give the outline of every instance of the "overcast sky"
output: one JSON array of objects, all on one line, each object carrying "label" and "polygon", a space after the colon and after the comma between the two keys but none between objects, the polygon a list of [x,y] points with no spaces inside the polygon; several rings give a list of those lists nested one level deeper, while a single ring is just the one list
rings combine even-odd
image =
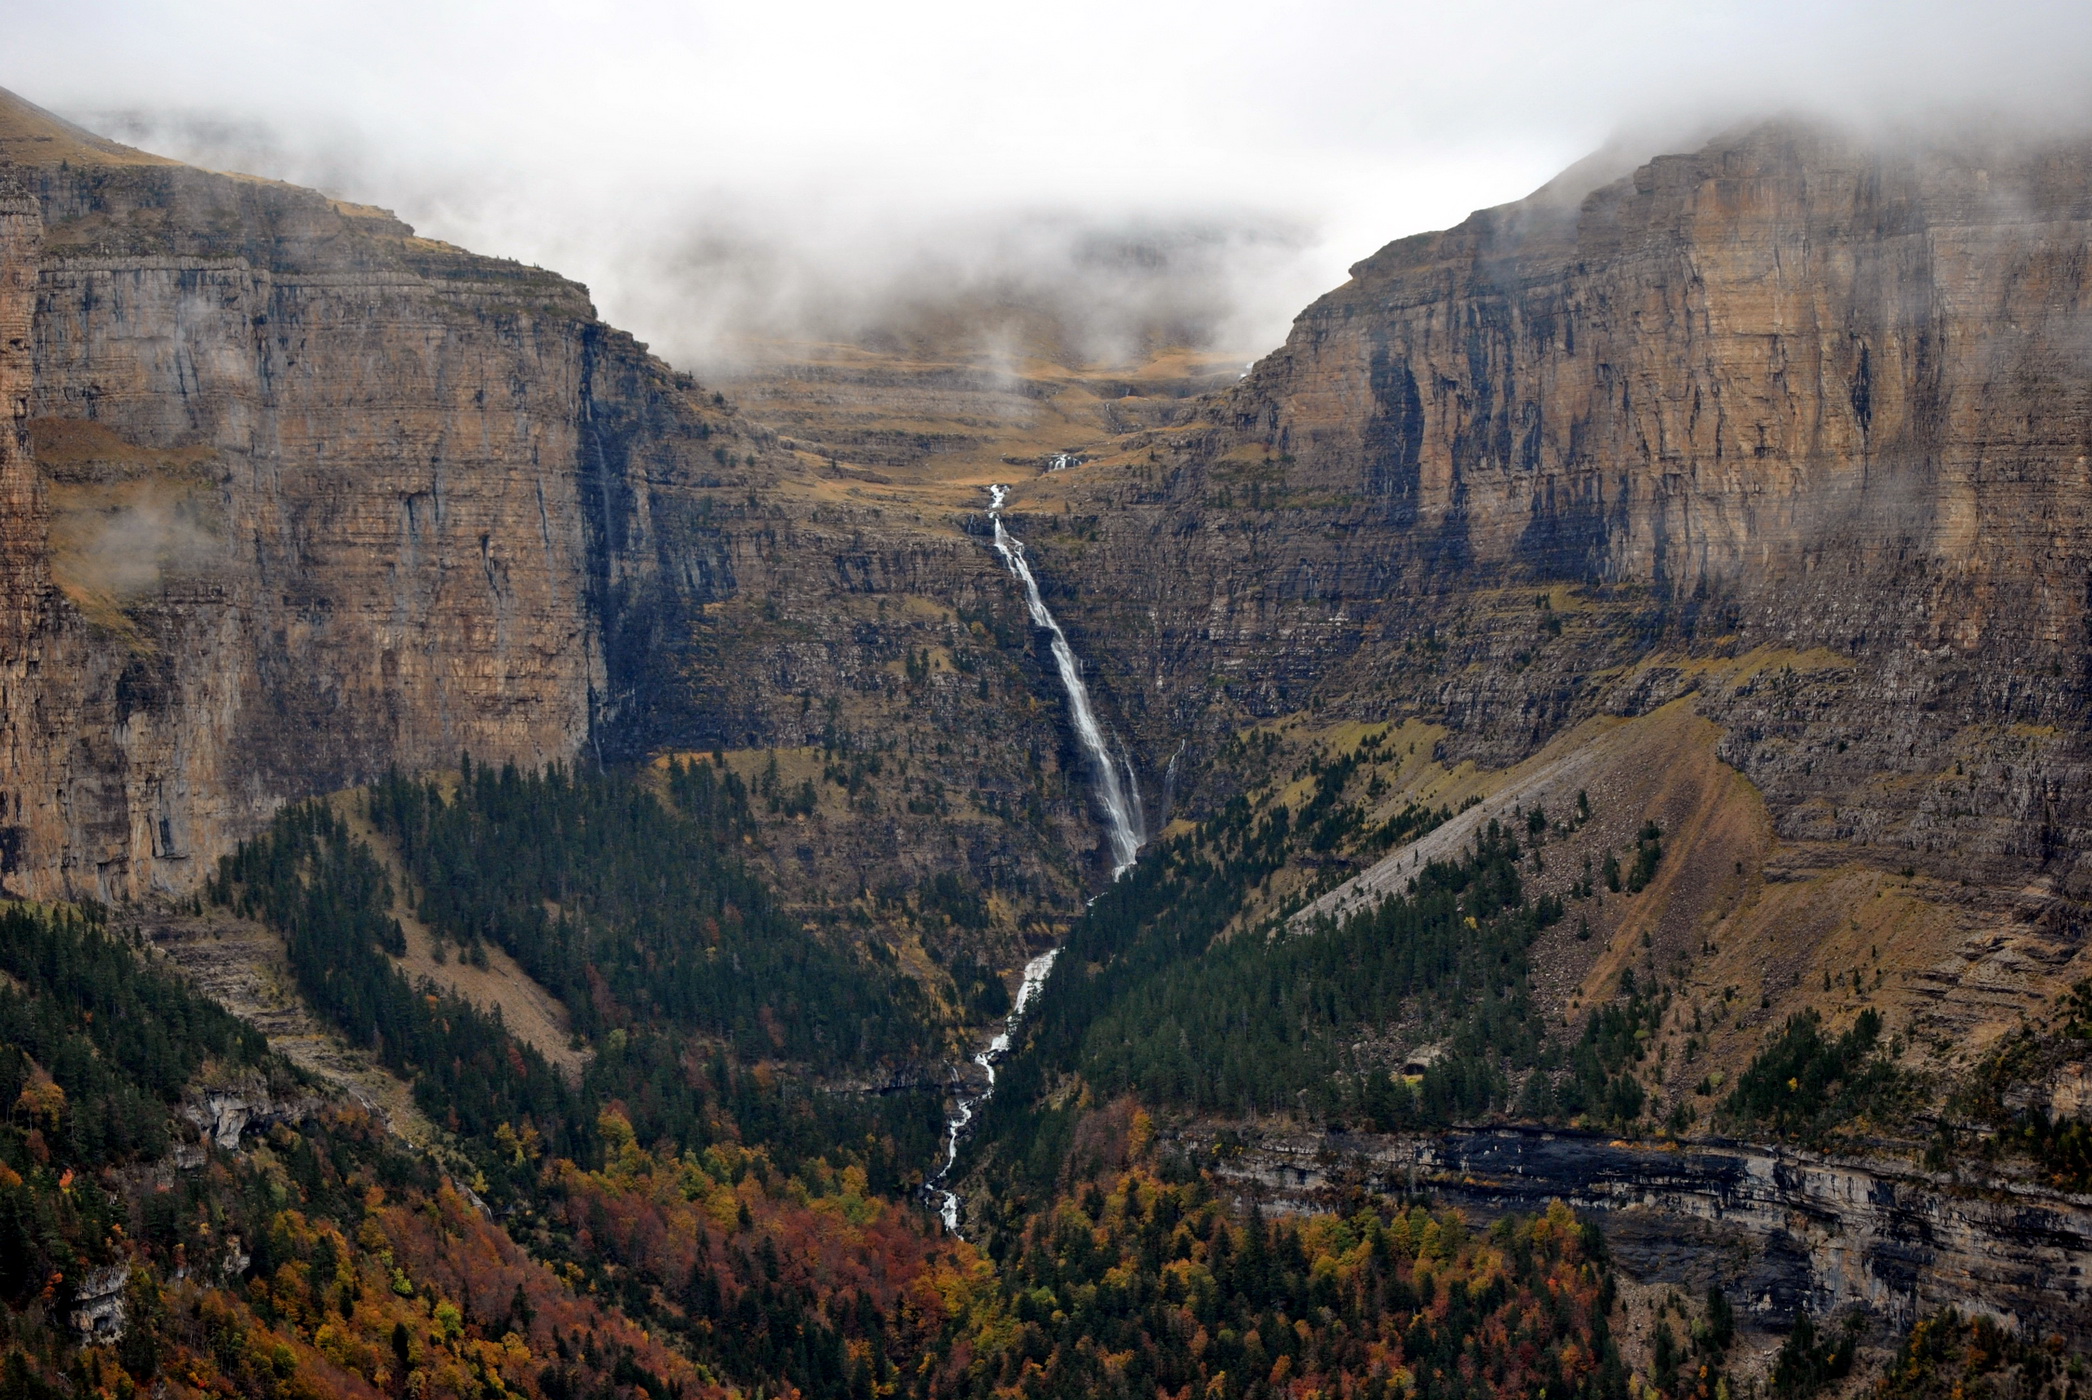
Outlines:
[{"label": "overcast sky", "polygon": [[537,0],[0,0],[0,84],[68,115],[94,118],[171,154],[282,176],[392,207],[431,235],[548,265],[591,283],[605,312],[675,357],[697,356],[716,332],[789,323],[897,283],[1027,260],[1048,264],[1092,231],[1151,232],[1205,250],[1192,260],[1235,314],[1217,333],[1246,350],[1275,344],[1296,308],[1383,242],[1519,196],[1609,138],[1675,146],[1721,122],[1798,107],[1891,122],[1954,110],[2077,120],[2092,76],[2092,5],[2085,1],[1589,0],[1585,3],[1099,0],[997,5],[979,0],[728,0],[541,3]]}]

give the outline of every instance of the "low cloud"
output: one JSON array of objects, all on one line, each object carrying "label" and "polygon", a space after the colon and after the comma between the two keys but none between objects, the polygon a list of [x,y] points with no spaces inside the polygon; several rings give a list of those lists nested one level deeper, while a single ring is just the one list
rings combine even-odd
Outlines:
[{"label": "low cloud", "polygon": [[1276,344],[1297,308],[1386,241],[1519,196],[1607,142],[1631,158],[1686,145],[1725,123],[1785,112],[1881,126],[1998,121],[2022,127],[2083,122],[2092,60],[2092,7],[2053,0],[1764,0],[1424,3],[1419,0],[1308,0],[1290,7],[1240,0],[1091,0],[1004,9],[931,0],[872,7],[835,0],[627,0],[623,2],[335,0],[288,8],[263,0],[23,0],[12,9],[0,84],[140,144],[207,165],[287,178],[392,208],[432,236],[554,268],[590,283],[604,312],[673,358],[702,364],[766,339],[915,334],[938,319],[990,307],[1018,340],[1050,333],[1084,356],[1123,356],[1158,334],[1181,334],[1248,355]]},{"label": "low cloud", "polygon": [[128,602],[157,590],[166,574],[191,572],[215,560],[220,545],[197,521],[181,501],[146,497],[112,507],[79,512],[55,522],[54,535],[64,540],[60,563],[70,585]]}]

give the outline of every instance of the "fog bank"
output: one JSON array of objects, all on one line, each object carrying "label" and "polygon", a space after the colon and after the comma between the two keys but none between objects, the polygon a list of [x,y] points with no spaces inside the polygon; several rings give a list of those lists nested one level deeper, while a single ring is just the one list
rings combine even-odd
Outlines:
[{"label": "fog bank", "polygon": [[686,364],[744,352],[751,341],[917,334],[986,305],[1065,325],[1066,353],[1111,358],[1173,334],[1250,354],[1276,343],[1297,308],[1383,242],[1522,195],[1609,140],[1632,152],[1676,146],[1744,116],[1795,111],[1875,124],[1990,119],[2032,125],[2081,122],[2092,47],[2092,7],[2045,0],[1694,4],[1606,0],[1573,7],[1523,0],[1468,5],[1312,0],[1296,5],[1083,0],[1022,10],[920,0],[875,7],[816,0],[584,3],[376,0],[285,6],[253,0],[15,0],[0,84],[122,139],[205,165],[285,178],[391,208],[431,236],[553,267],[590,283],[605,314]]}]

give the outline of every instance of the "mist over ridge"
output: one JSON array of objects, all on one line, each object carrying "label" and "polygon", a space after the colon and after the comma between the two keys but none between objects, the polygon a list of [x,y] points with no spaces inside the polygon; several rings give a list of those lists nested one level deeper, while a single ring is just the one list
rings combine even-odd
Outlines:
[{"label": "mist over ridge", "polygon": [[1049,15],[987,17],[928,2],[873,16],[819,0],[752,10],[709,4],[310,7],[285,15],[250,1],[34,3],[19,7],[0,82],[114,137],[206,166],[274,176],[393,209],[429,236],[548,267],[588,283],[604,313],[677,362],[698,367],[744,356],[748,340],[923,339],[923,326],[986,309],[1064,354],[1108,360],[1176,335],[1246,359],[1276,346],[1296,311],[1383,243],[1525,195],[1595,149],[1633,158],[1692,147],[1721,127],[1783,111],[1868,124],[1996,116],[2021,124],[2078,121],[2092,26],[2084,7],[2030,0],[1990,7],[1717,3],[1680,10],[1627,0],[1570,12],[1525,0],[1468,9],[1323,0],[1280,16],[1249,4],[1063,5]]},{"label": "mist over ridge", "polygon": [[746,1400],[1446,1400],[2086,1396],[2092,1347],[2092,598],[2092,132],[2082,94],[2092,16],[2057,4],[1265,4],[614,4],[32,0],[0,57],[0,686],[0,1234],[0,1400]]},{"label": "mist over ridge", "polygon": [[479,250],[524,257],[585,282],[612,323],[632,326],[673,362],[710,371],[793,356],[793,344],[840,342],[895,353],[993,362],[1037,358],[1070,365],[1125,366],[1166,345],[1250,356],[1275,346],[1292,314],[1330,281],[1313,224],[1275,207],[1213,201],[1209,207],[1093,208],[1049,200],[989,207],[867,208],[853,191],[811,191],[796,199],[770,193],[653,191],[659,203],[636,221],[583,230],[562,225],[563,197],[548,191],[541,203],[468,172],[454,182],[396,168],[342,130],[307,138],[260,122],[132,108],[74,113],[84,125],[134,146],[210,169],[260,174],[394,209],[425,232]]}]

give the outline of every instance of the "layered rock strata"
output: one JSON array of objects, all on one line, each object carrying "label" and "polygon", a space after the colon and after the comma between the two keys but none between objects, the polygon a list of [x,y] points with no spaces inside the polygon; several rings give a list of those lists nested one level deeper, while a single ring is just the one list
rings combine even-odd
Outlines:
[{"label": "layered rock strata", "polygon": [[[1855,862],[1950,890],[2000,1018],[2075,975],[2089,881],[2085,600],[2092,378],[2083,355],[2092,158],[2081,144],[1883,147],[1780,125],[1742,133],[1588,191],[1565,185],[1381,251],[1300,318],[1286,346],[1179,427],[1132,437],[1097,462],[1020,481],[1008,511],[1112,727],[1131,737],[1148,807],[1200,809],[1235,781],[1203,761],[1245,719],[1295,713],[1444,725],[1443,759],[1508,768],[1594,714],[1644,714],[1681,697],[1721,728],[1720,752],[1761,790],[1778,844],[1764,870],[1774,884]],[[16,431],[1,444],[0,876],[11,893],[123,895],[192,885],[207,861],[283,801],[403,767],[714,749],[819,801],[766,836],[788,884],[818,905],[958,864],[1019,899],[1067,899],[1098,841],[1052,680],[986,544],[979,483],[795,452],[592,316],[584,291],[547,273],[429,243],[381,212],[127,152],[14,102],[0,128],[9,201],[0,212],[0,368]]]},{"label": "layered rock strata", "polygon": [[[2045,141],[1892,145],[1780,124],[1739,133],[1590,190],[1565,186],[1382,249],[1298,319],[1287,342],[1187,428],[1135,438],[1112,460],[1017,490],[1010,525],[1032,543],[1056,613],[1095,666],[1101,703],[1139,733],[1151,784],[1186,743],[1185,773],[1245,718],[1310,710],[1335,718],[1419,718],[1449,727],[1442,757],[1507,767],[1592,714],[1641,714],[1684,695],[1723,729],[1722,754],[1764,793],[1786,868],[1855,862],[1973,885],[1974,919],[2013,939],[2029,1006],[2076,966],[2092,879],[2087,612],[2092,510],[2092,305],[2092,144]],[[1771,657],[1742,680],[1708,661]]]},{"label": "layered rock strata", "polygon": [[1680,1148],[1613,1141],[1578,1133],[1502,1129],[1432,1137],[1273,1141],[1246,1155],[1228,1173],[1252,1193],[1282,1205],[1326,1207],[1360,1185],[1395,1193],[1424,1189],[1487,1220],[1512,1211],[1535,1212],[1560,1199],[1601,1221],[1611,1251],[1632,1279],[1700,1292],[1720,1285],[1754,1325],[1784,1331],[1804,1312],[1819,1317],[1859,1306],[1901,1328],[1942,1307],[1981,1314],[2033,1335],[2083,1336],[2092,1324],[2092,1206],[2082,1199],[2024,1189],[1969,1190],[1946,1176],[1728,1143]]},{"label": "layered rock strata", "polygon": [[[14,98],[0,96],[0,383],[9,411],[0,472],[0,886],[15,896],[120,898],[192,888],[215,858],[287,800],[361,783],[385,770],[453,767],[459,754],[529,765],[687,749],[848,743],[847,731],[995,734],[998,724],[953,715],[1009,707],[948,663],[954,647],[982,649],[954,608],[1003,598],[989,559],[956,530],[821,482],[723,401],[596,318],[583,288],[546,272],[424,240],[390,215],[275,183],[199,171],[102,141]],[[1027,703],[998,727],[1024,737],[988,760],[936,743],[959,781],[1027,786],[1026,752],[1055,766],[1052,719]],[[904,856],[906,824],[885,823],[875,848],[822,838],[803,863],[857,893]],[[1053,846],[1036,855],[993,822],[957,845],[984,866],[1061,888]],[[905,709],[903,661],[937,651],[916,687],[920,721],[889,722]],[[1080,794],[1060,794],[1061,823],[1080,825]]]}]

